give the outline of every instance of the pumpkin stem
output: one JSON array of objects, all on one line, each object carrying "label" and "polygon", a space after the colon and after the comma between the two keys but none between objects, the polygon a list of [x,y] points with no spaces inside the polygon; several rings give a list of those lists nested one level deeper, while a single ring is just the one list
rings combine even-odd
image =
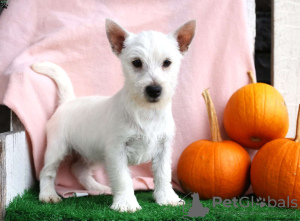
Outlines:
[{"label": "pumpkin stem", "polygon": [[220,131],[216,114],[214,105],[209,94],[208,89],[207,89],[203,91],[202,95],[204,98],[208,114],[210,126],[211,134],[211,140],[214,142],[222,142],[222,138],[220,132]]},{"label": "pumpkin stem", "polygon": [[298,113],[297,120],[296,133],[295,142],[300,142],[300,106],[299,104]]},{"label": "pumpkin stem", "polygon": [[251,83],[257,83],[255,79],[254,80],[253,72],[252,71],[248,71],[247,73],[250,79]]}]

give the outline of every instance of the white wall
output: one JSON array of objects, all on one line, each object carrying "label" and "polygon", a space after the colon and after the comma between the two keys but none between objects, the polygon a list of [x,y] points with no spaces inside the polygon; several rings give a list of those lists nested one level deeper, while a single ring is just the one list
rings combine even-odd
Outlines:
[{"label": "white wall", "polygon": [[272,72],[273,78],[273,85],[283,96],[287,105],[289,114],[290,126],[287,137],[295,137],[296,123],[298,108],[300,101],[300,0],[274,0],[273,13],[274,18],[273,21],[273,68]]}]

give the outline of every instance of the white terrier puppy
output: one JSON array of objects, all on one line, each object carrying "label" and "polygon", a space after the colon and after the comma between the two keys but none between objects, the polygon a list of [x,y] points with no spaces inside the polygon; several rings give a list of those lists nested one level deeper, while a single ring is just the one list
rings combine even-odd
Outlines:
[{"label": "white terrier puppy", "polygon": [[69,78],[64,70],[55,64],[48,62],[33,64],[32,69],[37,72],[46,75],[54,80],[58,87],[60,104],[56,111],[47,124],[47,145],[44,166],[40,174],[40,189],[39,200],[45,202],[57,202],[61,201],[55,190],[55,180],[58,166],[67,154],[73,151],[81,155],[82,159],[72,165],[72,171],[82,185],[89,190],[95,190],[102,193],[110,188],[97,183],[93,177],[92,167],[97,164],[103,162],[109,177],[111,188],[114,196],[111,208],[121,212],[134,212],[141,209],[134,194],[133,184],[128,166],[152,161],[155,187],[154,198],[159,205],[178,205],[180,199],[171,187],[171,146],[175,131],[175,126],[172,114],[172,100],[177,82],[177,76],[179,72],[181,59],[187,50],[194,36],[196,24],[195,20],[190,21],[182,26],[176,31],[168,35],[153,31],[147,31],[135,34],[129,32],[111,20],[106,19],[106,32],[113,51],[120,58],[125,76],[125,85],[118,93],[111,97],[103,97],[97,96],[75,98],[73,87]]}]

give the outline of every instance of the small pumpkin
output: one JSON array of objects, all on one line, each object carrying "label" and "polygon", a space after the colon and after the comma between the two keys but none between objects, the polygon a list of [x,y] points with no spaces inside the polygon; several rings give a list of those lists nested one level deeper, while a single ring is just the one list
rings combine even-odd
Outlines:
[{"label": "small pumpkin", "polygon": [[277,139],[267,143],[258,151],[253,160],[251,168],[251,181],[254,193],[258,196],[267,200],[269,199],[277,201],[277,205],[285,201],[285,207],[294,207],[291,201],[293,200],[300,207],[300,139],[300,105],[299,107],[296,134],[295,139]]},{"label": "small pumpkin", "polygon": [[283,138],[286,136],[289,127],[288,112],[284,99],[280,93],[273,87],[264,83],[255,83],[252,72],[248,72],[252,83],[241,88],[234,93],[230,98],[226,106],[224,113],[224,126],[229,137],[243,146],[254,149],[258,149],[271,140],[279,138]]},{"label": "small pumpkin", "polygon": [[212,138],[209,140],[200,140],[191,144],[185,149],[180,157],[178,164],[178,179],[183,189],[187,192],[198,192],[200,199],[209,199],[215,196],[225,199],[229,199],[233,197],[241,196],[246,191],[249,186],[250,158],[248,154],[244,148],[238,144],[232,141],[223,141],[221,137],[216,115],[214,106],[207,89],[202,94],[204,97],[208,113]]}]

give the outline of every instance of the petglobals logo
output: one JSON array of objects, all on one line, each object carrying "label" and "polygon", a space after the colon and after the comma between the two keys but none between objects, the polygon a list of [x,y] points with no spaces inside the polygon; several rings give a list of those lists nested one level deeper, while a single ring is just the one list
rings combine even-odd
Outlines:
[{"label": "petglobals logo", "polygon": [[218,197],[213,197],[213,207],[217,206],[218,205],[223,204],[224,207],[228,208],[233,206],[234,207],[242,207],[246,208],[250,207],[254,207],[254,205],[257,205],[261,207],[266,207],[264,206],[271,207],[276,207],[276,206],[281,208],[285,207],[298,208],[297,199],[291,199],[288,195],[286,199],[278,199],[280,200],[271,199],[269,195],[267,199],[261,197],[257,198],[252,196],[250,197],[245,196],[238,199],[239,198],[228,199],[222,200],[222,198]]},{"label": "petglobals logo", "polygon": [[[222,204],[225,208],[234,207],[241,207],[245,208],[257,206],[262,207],[277,207],[281,208],[283,207],[298,208],[297,199],[291,199],[288,195],[286,199],[281,199],[277,200],[273,199],[269,196],[267,199],[259,197],[257,198],[253,196],[245,196],[240,198],[224,199],[224,200],[220,197],[212,197],[212,207],[214,208],[217,206]],[[182,218],[185,219],[201,217],[205,217],[211,210],[207,207],[203,206],[200,200],[198,193],[193,193],[191,192],[186,195],[179,202],[183,207],[183,214]],[[192,203],[183,203],[185,198],[191,194],[192,199]],[[214,212],[211,207],[212,213]]]}]

